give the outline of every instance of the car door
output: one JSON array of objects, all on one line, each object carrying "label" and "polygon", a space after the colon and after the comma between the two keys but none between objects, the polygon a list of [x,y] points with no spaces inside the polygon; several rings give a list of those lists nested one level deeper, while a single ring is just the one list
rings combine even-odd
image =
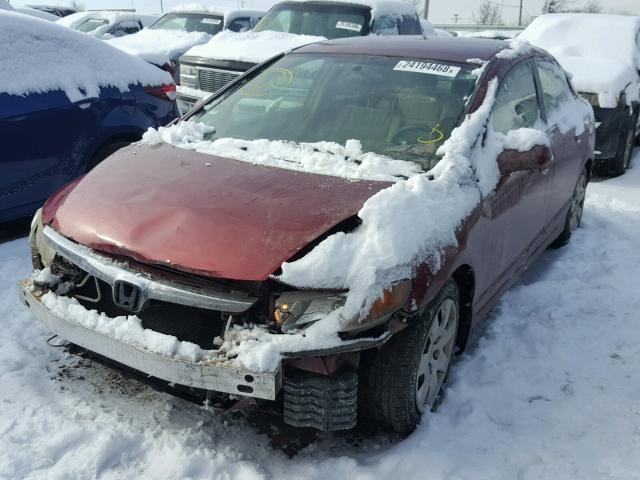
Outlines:
[{"label": "car door", "polygon": [[564,71],[552,61],[547,59],[537,58],[536,64],[546,119],[545,123],[546,131],[550,141],[553,158],[549,168],[552,178],[546,223],[552,223],[559,215],[564,216],[572,194],[582,166],[583,156],[576,153],[584,150],[580,143],[588,141],[577,134],[576,129],[565,127],[563,110],[577,100],[569,85]]},{"label": "car door", "polygon": [[3,153],[0,158],[0,222],[31,214],[49,196],[67,182],[84,172],[86,150],[96,130],[96,104],[97,98],[71,103],[63,91],[57,91],[23,96],[0,94],[3,110],[0,115],[0,142],[3,146]]},{"label": "car door", "polygon": [[[494,193],[483,200],[482,213],[491,219],[491,235],[494,247],[488,254],[500,273],[492,290],[500,289],[502,284],[508,281],[514,272],[523,265],[538,243],[545,224],[550,183],[550,176],[545,172],[537,170],[527,170],[503,175]],[[503,79],[498,89],[488,128],[503,134],[522,128],[535,128],[540,126],[541,112],[540,101],[531,60],[525,60],[512,68]]]}]

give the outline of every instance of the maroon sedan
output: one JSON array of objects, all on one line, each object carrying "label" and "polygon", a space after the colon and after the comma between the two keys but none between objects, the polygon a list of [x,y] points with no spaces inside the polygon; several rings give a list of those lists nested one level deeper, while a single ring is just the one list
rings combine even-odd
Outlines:
[{"label": "maroon sedan", "polygon": [[[35,217],[30,238],[35,274],[20,283],[21,300],[47,327],[73,344],[170,384],[185,386],[204,397],[247,404],[246,399],[281,402],[286,423],[328,430],[352,429],[359,416],[400,432],[410,432],[436,401],[454,353],[464,350],[471,328],[485,315],[524,269],[548,246],[565,244],[579,225],[593,158],[594,128],[592,111],[576,94],[557,62],[543,51],[492,40],[445,38],[424,39],[374,37],[323,42],[306,46],[266,62],[235,81],[189,115],[187,122],[147,135],[147,141],[116,152],[92,172],[53,195]],[[412,265],[387,266],[382,276],[380,255],[369,258],[379,296],[363,300],[363,313],[353,321],[333,314],[346,311],[357,289],[348,283],[295,285],[287,280],[288,267],[318,254],[328,243],[352,240],[370,227],[368,205],[416,178],[441,189],[443,175],[461,172],[444,192],[437,209],[425,205],[424,220],[417,218],[413,229],[394,232],[409,244],[424,222],[452,223],[452,242],[438,245],[439,261],[416,252]],[[495,167],[494,184],[476,162],[480,151]],[[461,191],[473,202],[468,210],[454,208]],[[401,209],[371,232],[387,228],[404,215]],[[327,257],[337,271],[350,262],[348,253],[342,262]],[[327,264],[320,263],[301,274],[320,274]],[[490,150],[498,137],[502,151]]]}]

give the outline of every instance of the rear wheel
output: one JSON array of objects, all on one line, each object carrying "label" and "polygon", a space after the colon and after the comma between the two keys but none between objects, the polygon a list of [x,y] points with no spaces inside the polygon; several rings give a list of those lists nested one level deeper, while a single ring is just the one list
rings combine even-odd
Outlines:
[{"label": "rear wheel", "polygon": [[362,368],[361,412],[366,419],[372,420],[384,427],[406,434],[414,430],[420,420],[421,415],[433,409],[436,404],[454,354],[459,321],[459,293],[455,280],[449,280],[433,301],[428,306],[420,319],[416,319],[412,324],[397,334],[380,350],[365,352]]},{"label": "rear wheel", "polygon": [[126,140],[116,140],[112,142],[107,144],[99,149],[88,162],[86,170],[88,172],[109,156],[114,153],[118,150],[127,146],[132,143],[133,140]]},{"label": "rear wheel", "polygon": [[573,232],[580,226],[584,208],[584,203],[586,195],[586,189],[588,180],[586,168],[581,173],[571,199],[571,203],[565,222],[565,226],[563,231],[552,244],[552,246],[557,248],[565,245],[569,242]]}]

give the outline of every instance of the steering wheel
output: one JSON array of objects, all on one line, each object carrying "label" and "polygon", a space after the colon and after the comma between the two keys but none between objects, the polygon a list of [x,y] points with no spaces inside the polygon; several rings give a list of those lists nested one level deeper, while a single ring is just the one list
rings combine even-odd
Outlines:
[{"label": "steering wheel", "polygon": [[392,138],[392,143],[396,145],[415,145],[422,144],[424,145],[435,144],[443,140],[445,136],[443,132],[439,129],[440,125],[438,123],[430,129],[419,126],[406,126],[400,129]]}]

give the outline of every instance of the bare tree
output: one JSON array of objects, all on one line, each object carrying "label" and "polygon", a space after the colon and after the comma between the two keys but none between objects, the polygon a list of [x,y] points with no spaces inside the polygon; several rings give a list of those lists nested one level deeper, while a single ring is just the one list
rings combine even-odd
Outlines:
[{"label": "bare tree", "polygon": [[543,3],[542,13],[553,13],[566,12],[571,11],[574,1],[572,0],[545,0],[544,5]]},{"label": "bare tree", "polygon": [[585,5],[580,11],[584,12],[585,13],[602,13],[602,7],[599,1],[597,0],[589,0]]},{"label": "bare tree", "polygon": [[483,25],[497,25],[503,23],[500,5],[489,0],[483,0],[479,7],[473,14],[473,19],[475,23]]},{"label": "bare tree", "polygon": [[74,9],[79,12],[82,11],[86,10],[85,9],[84,5],[79,1],[81,0],[70,0],[70,6]]}]

